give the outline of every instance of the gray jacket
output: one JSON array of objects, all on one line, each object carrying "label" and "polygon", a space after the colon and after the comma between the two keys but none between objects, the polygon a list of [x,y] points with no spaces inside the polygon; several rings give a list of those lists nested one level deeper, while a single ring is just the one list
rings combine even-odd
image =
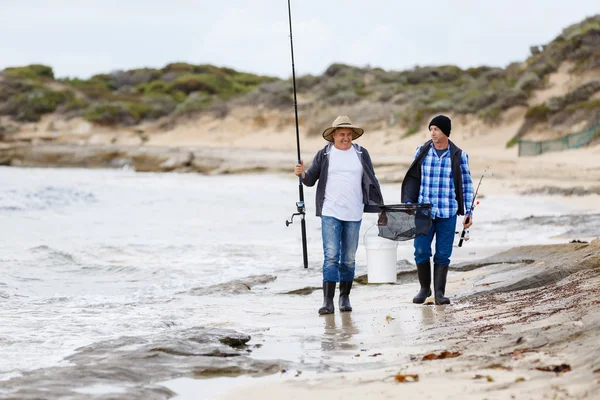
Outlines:
[{"label": "gray jacket", "polygon": [[[362,187],[364,212],[377,212],[381,211],[379,206],[384,204],[379,183],[375,175],[371,159],[367,150],[359,145],[353,143],[352,145],[356,151],[363,168]],[[315,155],[311,165],[305,173],[305,177],[302,182],[307,186],[312,187],[318,181],[316,196],[316,215],[321,217],[325,196],[325,191],[328,175],[329,157],[333,143],[329,143]]]}]

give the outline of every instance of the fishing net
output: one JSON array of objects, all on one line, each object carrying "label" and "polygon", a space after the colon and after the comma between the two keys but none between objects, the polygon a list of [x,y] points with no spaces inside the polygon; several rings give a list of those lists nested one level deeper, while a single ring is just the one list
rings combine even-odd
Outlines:
[{"label": "fishing net", "polygon": [[402,241],[414,239],[417,236],[427,234],[431,226],[431,204],[397,204],[391,205],[381,206],[381,212],[377,224],[379,231],[378,236],[395,241]]}]

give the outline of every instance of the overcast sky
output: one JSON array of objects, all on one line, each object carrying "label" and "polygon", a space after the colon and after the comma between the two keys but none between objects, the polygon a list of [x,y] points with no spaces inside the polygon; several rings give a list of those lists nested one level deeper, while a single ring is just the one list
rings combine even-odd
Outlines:
[{"label": "overcast sky", "polygon": [[[52,66],[57,77],[74,76],[88,79],[92,74],[142,67],[162,67],[170,62],[183,61],[196,64],[207,63],[255,73],[285,77],[291,76],[291,68],[287,0],[0,0],[0,69],[11,66],[41,63]],[[333,62],[400,70],[416,66],[451,64],[466,67],[483,65],[504,66],[514,61],[523,61],[529,54],[530,45],[547,43],[557,36],[564,27],[600,12],[600,0],[386,0],[292,0],[292,16],[296,75],[320,74]]]}]

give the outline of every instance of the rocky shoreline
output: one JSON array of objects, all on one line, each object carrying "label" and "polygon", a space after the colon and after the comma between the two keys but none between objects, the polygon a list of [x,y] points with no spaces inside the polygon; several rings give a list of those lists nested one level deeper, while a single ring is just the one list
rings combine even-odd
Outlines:
[{"label": "rocky shoreline", "polygon": [[0,149],[0,165],[22,167],[43,167],[60,168],[64,167],[87,168],[130,168],[140,172],[193,172],[211,175],[235,173],[268,172],[290,172],[294,157],[287,153],[247,149],[235,150],[224,148],[197,148],[121,145],[84,145],[53,143],[38,144],[39,145],[25,144],[3,145]]}]

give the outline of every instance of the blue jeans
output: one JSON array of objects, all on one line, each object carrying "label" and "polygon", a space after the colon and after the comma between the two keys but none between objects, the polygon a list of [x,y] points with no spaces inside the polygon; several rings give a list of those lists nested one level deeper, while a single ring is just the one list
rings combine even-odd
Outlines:
[{"label": "blue jeans", "polygon": [[323,272],[323,282],[353,281],[355,273],[355,257],[358,246],[361,221],[342,221],[332,217],[326,216],[322,216],[322,233],[324,257]]},{"label": "blue jeans", "polygon": [[437,218],[432,221],[432,225],[427,235],[423,235],[417,236],[414,240],[414,246],[415,250],[414,255],[416,264],[427,262],[432,255],[431,246],[434,235],[436,236],[436,246],[434,258],[434,264],[445,266],[450,265],[450,257],[452,253],[457,217],[455,214],[452,218]]}]

